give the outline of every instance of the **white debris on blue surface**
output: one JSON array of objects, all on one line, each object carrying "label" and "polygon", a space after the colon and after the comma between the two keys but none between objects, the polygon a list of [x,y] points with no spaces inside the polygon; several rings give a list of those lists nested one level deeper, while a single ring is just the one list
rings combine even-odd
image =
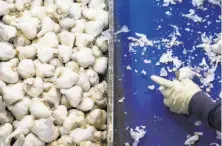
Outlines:
[{"label": "white debris on blue surface", "polygon": [[144,62],[146,64],[152,63],[151,62],[151,60],[149,60],[145,59]]},{"label": "white debris on blue surface", "polygon": [[155,86],[153,85],[149,85],[148,88],[150,90],[154,90],[155,88]]},{"label": "white debris on blue surface", "polygon": [[221,132],[220,131],[216,131],[216,136],[217,134],[216,138],[220,140],[221,140]]},{"label": "white debris on blue surface", "polygon": [[167,71],[163,66],[160,71],[160,76],[164,77],[168,76],[168,72]]},{"label": "white debris on blue surface", "polygon": [[153,46],[153,42],[151,40],[147,39],[147,36],[143,34],[139,33],[135,33],[135,35],[139,38],[132,37],[128,37],[128,41],[129,39],[131,41],[130,46],[137,47],[137,46],[140,47],[149,46]]},{"label": "white debris on blue surface", "polygon": [[198,121],[200,120],[197,121],[193,124],[196,126],[200,126],[202,123],[202,121]]},{"label": "white debris on blue surface", "polygon": [[130,31],[128,27],[125,25],[121,27],[121,29],[115,32],[115,35],[117,35],[121,33],[126,33]]},{"label": "white debris on blue surface", "polygon": [[133,145],[133,146],[137,146],[139,144],[139,140],[145,136],[146,132],[145,130],[146,126],[137,126],[135,129],[135,130],[131,128],[130,130],[130,134],[133,140],[134,140]]},{"label": "white debris on blue surface", "polygon": [[195,10],[194,9],[190,9],[188,14],[182,14],[182,16],[192,20],[195,22],[202,22],[203,20],[203,18],[202,18],[196,14],[195,15]]},{"label": "white debris on blue surface", "polygon": [[184,145],[189,146],[193,145],[194,143],[195,145],[195,141],[196,143],[199,139],[199,135],[196,135],[192,136],[188,135],[188,137],[186,138],[189,138],[185,141]]},{"label": "white debris on blue surface", "polygon": [[222,146],[219,144],[214,142],[209,145],[211,146]]},{"label": "white debris on blue surface", "polygon": [[199,9],[206,10],[208,9],[203,7],[204,1],[205,0],[192,0],[192,5],[198,8]]},{"label": "white debris on blue surface", "polygon": [[170,11],[166,11],[165,14],[169,16],[172,15]]},{"label": "white debris on blue surface", "polygon": [[132,69],[128,64],[126,67],[126,70],[132,70]]},{"label": "white debris on blue surface", "polygon": [[168,5],[172,4],[174,5],[178,2],[182,3],[183,0],[164,0],[164,2],[163,6],[170,6]]},{"label": "white debris on blue surface", "polygon": [[118,102],[121,103],[125,100],[125,97],[124,97],[120,99],[119,98]]},{"label": "white debris on blue surface", "polygon": [[142,69],[141,74],[146,75],[147,73],[144,69],[143,71]]}]

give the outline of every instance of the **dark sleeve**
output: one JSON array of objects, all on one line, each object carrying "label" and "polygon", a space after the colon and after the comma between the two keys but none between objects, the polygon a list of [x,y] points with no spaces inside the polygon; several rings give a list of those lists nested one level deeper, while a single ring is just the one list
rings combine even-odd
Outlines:
[{"label": "dark sleeve", "polygon": [[198,119],[204,122],[208,123],[209,126],[219,131],[221,131],[221,101],[217,102],[215,102],[209,98],[203,91],[199,91],[201,92],[196,93],[192,98],[189,104],[189,114],[192,115],[196,116]]}]

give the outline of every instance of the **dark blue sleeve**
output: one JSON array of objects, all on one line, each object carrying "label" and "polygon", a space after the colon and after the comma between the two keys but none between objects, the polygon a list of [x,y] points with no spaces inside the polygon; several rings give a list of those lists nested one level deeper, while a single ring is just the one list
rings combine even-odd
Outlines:
[{"label": "dark blue sleeve", "polygon": [[189,114],[192,115],[196,116],[198,119],[204,122],[208,123],[209,126],[219,131],[221,131],[221,101],[217,102],[215,102],[209,98],[203,91],[199,91],[201,92],[196,93],[192,98],[189,105]]}]

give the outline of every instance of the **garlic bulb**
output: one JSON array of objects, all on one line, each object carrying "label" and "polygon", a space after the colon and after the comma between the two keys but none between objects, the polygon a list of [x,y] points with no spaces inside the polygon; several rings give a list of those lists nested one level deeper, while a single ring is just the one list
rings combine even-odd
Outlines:
[{"label": "garlic bulb", "polygon": [[73,47],[74,45],[75,39],[75,35],[72,33],[67,31],[63,31],[58,35],[60,43],[61,44],[69,47]]},{"label": "garlic bulb", "polygon": [[48,103],[50,107],[58,107],[60,101],[61,95],[62,94],[58,91],[60,90],[58,89],[53,86],[49,88],[49,90],[43,93],[42,98]]},{"label": "garlic bulb", "polygon": [[67,109],[71,109],[72,107],[69,102],[65,95],[62,95],[60,102],[60,104],[66,106]]},{"label": "garlic bulb", "polygon": [[12,113],[14,117],[18,120],[21,120],[24,116],[28,115],[29,110],[28,112],[28,110],[31,103],[31,101],[29,97],[24,97],[23,99],[19,101],[12,105],[8,106],[8,108]]},{"label": "garlic bulb", "polygon": [[9,13],[12,8],[13,10],[14,4],[10,4],[2,0],[0,0],[0,16],[3,16]]},{"label": "garlic bulb", "polygon": [[100,34],[101,34],[104,28],[104,26],[103,22],[99,21],[89,21],[85,23],[85,30],[84,30],[86,34],[89,34],[95,37],[96,37]]},{"label": "garlic bulb", "polygon": [[46,17],[47,14],[46,7],[42,6],[37,6],[39,7],[35,7],[31,9],[32,16],[38,18],[40,20],[41,20],[45,17]]},{"label": "garlic bulb", "polygon": [[73,27],[76,23],[74,19],[72,18],[66,17],[63,19],[59,20],[59,23],[62,28],[67,30]]},{"label": "garlic bulb", "polygon": [[45,47],[39,46],[37,45],[36,49],[37,47],[37,54],[38,58],[42,63],[46,63],[50,61],[54,56],[54,55],[58,53],[58,50],[50,47]]},{"label": "garlic bulb", "polygon": [[55,72],[55,67],[52,65],[44,63],[39,62],[41,61],[35,60],[34,62],[36,69],[36,76],[39,77],[44,78],[48,78],[53,76]]},{"label": "garlic bulb", "polygon": [[89,34],[79,33],[75,33],[76,40],[75,45],[78,47],[87,47],[91,45],[94,40],[94,37],[93,36]]},{"label": "garlic bulb", "polygon": [[17,31],[15,27],[3,24],[4,23],[0,23],[0,40],[3,41],[9,41],[10,39],[15,37],[17,33]]},{"label": "garlic bulb", "polygon": [[92,50],[94,57],[99,58],[97,57],[102,57],[103,55],[102,51],[98,48],[100,47],[97,47],[95,44],[93,47],[92,45]]},{"label": "garlic bulb", "polygon": [[85,74],[88,76],[90,84],[93,86],[97,85],[99,82],[99,77],[97,73],[98,72],[95,72],[92,68],[88,68],[90,69],[87,69]]},{"label": "garlic bulb", "polygon": [[57,89],[58,88],[67,89],[71,87],[77,82],[78,78],[78,74],[74,72],[69,68],[65,67],[58,67],[55,72],[54,76],[53,80],[54,78],[54,83]]},{"label": "garlic bulb", "polygon": [[88,97],[83,97],[81,102],[77,108],[78,109],[85,112],[92,110],[94,106],[94,103],[92,99]]},{"label": "garlic bulb", "polygon": [[81,49],[76,53],[73,54],[72,57],[73,60],[78,62],[78,63],[81,67],[86,68],[93,64],[95,60],[95,58],[92,54],[92,50],[89,48],[83,48]]},{"label": "garlic bulb", "polygon": [[13,132],[13,128],[11,124],[10,123],[6,123],[0,126],[0,145],[3,146],[7,146],[7,142],[6,144],[5,139]]},{"label": "garlic bulb", "polygon": [[30,6],[31,4],[31,0],[15,0],[16,9],[19,11],[24,11],[25,8]]},{"label": "garlic bulb", "polygon": [[100,144],[94,143],[90,141],[84,141],[80,143],[80,146],[102,146]]},{"label": "garlic bulb", "polygon": [[72,3],[69,10],[69,13],[72,18],[72,19],[77,20],[81,18],[82,9],[81,8],[81,4],[79,3]]},{"label": "garlic bulb", "polygon": [[[69,101],[70,105],[73,107],[77,107],[80,103],[82,99],[82,97],[83,91],[81,87],[77,86],[73,86],[72,88],[68,89],[61,89],[61,93],[65,95]],[[74,93],[76,94],[73,94]]]},{"label": "garlic bulb", "polygon": [[[58,50],[58,58],[64,63],[68,62],[71,58],[72,48],[64,45],[59,45]],[[66,39],[68,39],[67,37]]]},{"label": "garlic bulb", "polygon": [[102,129],[102,130],[106,129],[106,112],[103,110],[99,109],[95,109],[91,111],[86,117],[87,123],[93,126],[98,129]]},{"label": "garlic bulb", "polygon": [[0,65],[0,80],[1,80],[7,83],[14,83],[18,82],[18,74],[16,70],[16,67],[10,62],[1,62]]},{"label": "garlic bulb", "polygon": [[19,56],[18,54],[19,60],[28,59],[34,59],[36,55],[37,51],[35,47],[32,45],[23,47],[21,46],[16,48],[16,51],[17,49]]},{"label": "garlic bulb", "polygon": [[76,19],[75,24],[71,30],[71,32],[76,33],[83,33],[85,28],[85,24],[86,20],[84,19],[79,19],[81,20],[77,20]]},{"label": "garlic bulb", "polygon": [[10,84],[6,86],[6,87],[2,89],[2,93],[3,97],[4,100],[7,105],[10,105],[24,98],[25,92],[24,94],[23,88],[24,84],[22,83],[18,83],[14,84]]},{"label": "garlic bulb", "polygon": [[33,17],[25,19],[23,21],[16,23],[11,24],[14,25],[17,29],[21,30],[24,35],[27,39],[32,40],[37,36],[37,31],[39,23],[39,20],[36,18]]},{"label": "garlic bulb", "polygon": [[3,101],[3,99],[1,95],[0,97],[0,124],[9,123],[11,123],[14,119],[10,113],[11,112],[6,111],[6,105]]},{"label": "garlic bulb", "polygon": [[38,45],[45,47],[57,48],[59,44],[58,39],[55,33],[53,32],[47,32],[43,37],[39,38],[38,43]]},{"label": "garlic bulb", "polygon": [[37,118],[47,118],[51,116],[52,114],[52,112],[48,105],[45,104],[44,101],[39,98],[33,98],[31,102],[31,104],[29,108],[29,110],[33,116],[35,116]]},{"label": "garlic bulb", "polygon": [[68,114],[66,106],[62,105],[60,105],[53,111],[53,115],[55,119],[55,123],[59,125],[62,125]]},{"label": "garlic bulb", "polygon": [[83,90],[85,92],[89,90],[91,86],[89,80],[89,76],[88,75],[84,73],[80,73],[78,80],[76,84],[76,86],[80,86]]},{"label": "garlic bulb", "polygon": [[55,68],[59,67],[63,67],[65,65],[57,58],[52,58],[54,59],[50,59],[52,60],[48,63],[54,66]]},{"label": "garlic bulb", "polygon": [[47,146],[74,146],[75,144],[73,142],[72,137],[67,135],[63,135],[61,138],[55,141],[54,141]]},{"label": "garlic bulb", "polygon": [[28,135],[26,134],[30,133],[31,127],[33,126],[34,122],[34,117],[30,115],[28,115],[24,117],[18,124],[16,129],[7,137],[5,141],[7,142],[5,143],[9,143],[13,137],[17,136],[17,135],[21,134]]},{"label": "garlic bulb", "polygon": [[29,78],[24,81],[24,91],[30,96],[34,98],[34,97],[38,97],[39,95],[43,93],[44,87],[44,83],[42,79],[43,78],[37,77],[35,78]]},{"label": "garlic bulb", "polygon": [[95,44],[95,45],[99,47],[99,49],[103,52],[107,52],[108,48],[108,42],[107,38],[103,37],[105,36],[100,36],[98,37],[97,38]]},{"label": "garlic bulb", "polygon": [[53,32],[51,31],[55,32],[59,32],[61,28],[60,29],[60,25],[56,23],[49,17],[44,17],[42,21],[42,26],[41,24],[42,28],[41,26],[42,29],[41,30],[37,35],[38,38],[42,37],[44,35],[48,32]]},{"label": "garlic bulb", "polygon": [[25,79],[28,78],[35,76],[35,67],[34,62],[30,59],[24,59],[20,61],[17,68],[17,71],[20,76]]},{"label": "garlic bulb", "polygon": [[89,3],[89,8],[103,9],[106,7],[105,0],[91,0]]},{"label": "garlic bulb", "polygon": [[73,139],[74,143],[79,144],[84,141],[90,140],[92,137],[92,135],[95,130],[96,129],[92,126],[89,126],[89,127],[85,129],[81,128],[78,128],[72,131],[71,131],[70,135]]},{"label": "garlic bulb", "polygon": [[35,120],[34,124],[31,130],[35,135],[37,135],[38,138],[44,142],[48,143],[53,141],[57,138],[58,138],[59,135],[58,128],[53,124],[54,120],[52,117],[47,118],[49,119],[43,119]]},{"label": "garlic bulb", "polygon": [[77,63],[74,61],[70,61],[66,63],[65,66],[66,67],[70,68],[70,70],[71,68],[73,72],[77,72],[78,74],[79,70],[79,66],[78,63]]},{"label": "garlic bulb", "polygon": [[[16,53],[16,52],[13,45],[9,43],[5,42],[0,42],[0,51],[1,49],[0,54],[0,60],[6,61],[15,57]],[[1,31],[1,27],[0,29]],[[1,41],[1,37],[0,39]]]},{"label": "garlic bulb", "polygon": [[104,74],[107,68],[108,60],[108,58],[106,57],[99,57],[98,59],[97,57],[93,65],[93,69],[99,74]]},{"label": "garlic bulb", "polygon": [[25,137],[25,140],[23,146],[30,146],[31,143],[31,146],[45,146],[45,143],[42,141],[35,135],[31,133],[29,134]]},{"label": "garlic bulb", "polygon": [[[23,32],[19,31],[18,30],[17,35],[14,39],[13,42],[15,47],[21,47],[24,46],[22,47],[27,46],[31,44],[31,41],[26,38],[22,33]],[[28,51],[29,52],[32,50]]]}]

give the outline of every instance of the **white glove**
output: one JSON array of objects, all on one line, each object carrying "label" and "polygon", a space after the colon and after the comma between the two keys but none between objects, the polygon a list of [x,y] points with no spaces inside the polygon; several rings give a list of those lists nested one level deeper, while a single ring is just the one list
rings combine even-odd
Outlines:
[{"label": "white glove", "polygon": [[156,76],[151,76],[151,79],[162,87],[160,87],[160,92],[163,94],[164,98],[164,104],[171,109],[169,110],[176,113],[188,114],[188,108],[190,101],[194,94],[202,90],[190,79],[185,79],[180,82],[181,81],[176,80],[172,81]]}]

